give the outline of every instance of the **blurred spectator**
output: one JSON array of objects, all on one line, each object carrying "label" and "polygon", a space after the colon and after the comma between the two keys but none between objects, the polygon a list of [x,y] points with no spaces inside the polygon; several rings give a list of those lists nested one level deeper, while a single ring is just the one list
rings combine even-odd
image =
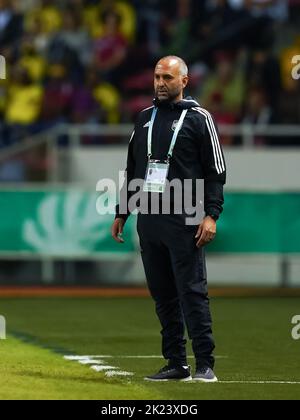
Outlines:
[{"label": "blurred spectator", "polygon": [[109,13],[113,13],[119,16],[120,32],[125,39],[130,42],[134,41],[136,30],[136,16],[134,8],[132,7],[130,3],[124,0],[102,0],[101,2],[97,2],[98,4],[88,7],[85,12],[85,19],[86,27],[89,28],[92,37],[97,38],[101,37],[105,31],[105,23],[102,17]]},{"label": "blurred spectator", "polygon": [[281,78],[280,67],[278,59],[273,56],[269,51],[261,50],[254,51],[249,60],[247,74],[246,74],[248,85],[251,87],[262,87],[264,89],[269,103],[274,112],[277,112],[279,97],[281,90],[282,83],[281,82]]},{"label": "blurred spectator", "polygon": [[[256,125],[262,127],[270,124],[275,122],[273,113],[271,108],[268,103],[267,98],[266,92],[261,88],[253,88],[248,92],[247,97],[246,108],[244,117],[242,122],[246,124]],[[260,136],[256,135],[254,141],[256,145],[262,145],[267,144],[272,142],[272,139],[269,137]]]},{"label": "blurred spectator", "polygon": [[[120,122],[120,97],[118,91],[110,84],[102,80],[96,68],[92,67],[87,70],[85,84],[77,87],[74,91],[72,101],[72,107],[71,122],[82,124],[89,123],[108,123],[112,124]],[[112,142],[116,140],[111,136],[105,139],[103,136],[91,135],[85,134],[80,140],[85,144],[98,144],[104,141],[107,142]]]},{"label": "blurred spectator", "polygon": [[[278,1],[276,0],[244,0],[244,9],[247,10],[252,17],[252,23],[248,29],[246,37],[247,37],[247,45],[255,49],[269,48],[273,45],[275,36],[274,27],[274,19],[268,11],[268,7]],[[252,34],[255,33],[255,36]]]},{"label": "blurred spectator", "polygon": [[189,46],[190,35],[191,29],[191,0],[177,0],[177,13],[175,17],[169,22],[168,29],[168,37],[169,41],[161,51],[161,56],[170,54],[171,50],[172,54],[180,56],[184,58],[186,57],[186,52]]},{"label": "blurred spectator", "polygon": [[36,49],[33,41],[33,37],[30,35],[24,35],[20,45],[20,49],[19,54],[20,52],[19,64],[22,68],[26,69],[32,81],[37,82],[42,82],[45,73],[46,67],[46,61],[43,56],[38,53]]},{"label": "blurred spectator", "polygon": [[91,43],[88,32],[83,26],[81,12],[82,11],[70,8],[66,8],[64,15],[64,26],[62,30],[55,34],[51,41],[50,48],[51,50],[51,44],[56,46],[61,51],[68,50],[73,52],[77,57],[81,65],[86,65],[90,63],[91,57]]},{"label": "blurred spectator", "polygon": [[27,30],[31,30],[34,25],[38,22],[40,28],[42,33],[47,34],[51,34],[57,32],[62,26],[63,17],[61,12],[59,8],[52,0],[41,0],[41,6],[27,12],[25,18],[25,24]]},{"label": "blurred spectator", "polygon": [[95,123],[99,122],[99,115],[102,109],[97,105],[96,101],[87,86],[82,85],[82,86],[76,88],[74,92],[73,91],[71,110],[70,122],[77,124],[91,123]]},{"label": "blurred spectator", "polygon": [[[0,39],[1,53],[6,59],[7,80],[0,80],[0,145],[6,145],[26,135],[59,122],[83,123],[96,122],[107,123],[132,122],[139,111],[150,105],[153,93],[153,67],[157,59],[163,54],[178,54],[186,60],[190,70],[190,82],[186,92],[201,99],[201,104],[210,110],[219,124],[234,124],[242,121],[257,124],[268,124],[274,121],[281,121],[286,124],[299,124],[299,82],[292,79],[292,57],[300,54],[299,28],[300,14],[300,2],[282,0],[168,0],[30,0],[0,0]],[[257,143],[271,144],[282,141],[286,145],[291,139],[256,139]],[[224,135],[221,140],[225,144],[234,144],[237,139]]]},{"label": "blurred spectator", "polygon": [[228,53],[222,52],[218,52],[216,60],[216,72],[209,75],[204,82],[201,89],[200,102],[203,106],[212,112],[216,111],[220,119],[223,113],[232,122],[237,122],[240,116],[242,106],[245,94],[245,81],[243,73],[239,67],[236,59]]},{"label": "blurred spectator", "polygon": [[195,28],[193,31],[195,44],[190,46],[189,56],[192,61],[200,57],[202,60],[209,61],[216,50],[221,50],[236,51],[246,44],[246,35],[253,24],[253,19],[248,10],[237,10],[233,9],[227,0],[215,0],[212,2],[205,2],[205,6],[202,10],[202,16],[199,17],[199,21],[194,24]]},{"label": "blurred spectator", "polygon": [[36,51],[40,54],[44,56],[46,56],[46,52],[50,41],[51,41],[51,36],[49,36],[49,34],[43,32],[42,29],[42,24],[38,18],[37,16],[31,20],[30,27],[29,27],[24,31],[27,39],[30,39]]},{"label": "blurred spectator", "polygon": [[100,106],[97,103],[93,95],[91,84],[91,79],[89,71],[87,74],[86,83],[76,87],[73,92],[71,102],[71,122],[79,124],[88,123],[98,122],[102,119],[100,116],[102,111]]},{"label": "blurred spectator", "polygon": [[121,104],[121,98],[119,93],[117,89],[112,85],[106,82],[99,82],[94,87],[93,91],[93,95],[97,102],[100,107],[104,110],[106,117],[101,121],[111,124],[116,124],[120,122],[121,118],[120,114]]},{"label": "blurred spectator", "polygon": [[33,83],[27,70],[21,67],[18,67],[12,70],[12,77],[8,92],[8,97],[5,115],[5,121],[9,124],[19,124],[26,125],[35,123],[38,119],[40,112],[43,93],[43,89],[40,85]]},{"label": "blurred spectator", "polygon": [[120,74],[119,70],[126,57],[128,45],[126,40],[120,30],[120,16],[114,12],[109,11],[104,13],[103,20],[104,24],[102,36],[94,41],[94,61],[97,67],[101,72],[105,79],[116,83],[117,79]]},{"label": "blurred spectator", "polygon": [[74,88],[68,76],[66,67],[60,64],[54,64],[49,67],[46,83],[41,113],[42,122],[47,123],[56,123],[67,120],[70,115],[72,100]]},{"label": "blurred spectator", "polygon": [[13,46],[17,40],[18,40],[22,33],[22,17],[20,14],[16,13],[12,5],[10,0],[0,0],[0,48],[9,46]]},{"label": "blurred spectator", "polygon": [[34,83],[31,79],[27,70],[21,67],[16,67],[11,70],[11,80],[7,92],[7,100],[4,112],[4,120],[5,124],[2,130],[1,141],[10,144],[19,140],[35,131],[35,125],[38,121],[40,112],[43,94],[43,88],[38,84]]},{"label": "blurred spectator", "polygon": [[161,48],[161,20],[162,16],[161,9],[162,0],[145,0],[141,3],[139,0],[135,0],[135,5],[138,17],[138,35],[139,43],[148,49],[149,53],[153,56],[158,56],[159,52]]}]

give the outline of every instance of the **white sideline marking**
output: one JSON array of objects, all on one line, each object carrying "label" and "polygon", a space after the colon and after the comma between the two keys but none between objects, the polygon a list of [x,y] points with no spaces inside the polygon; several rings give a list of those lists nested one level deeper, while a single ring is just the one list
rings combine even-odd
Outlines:
[{"label": "white sideline marking", "polygon": [[[81,364],[86,365],[92,364],[91,368],[97,372],[106,371],[105,375],[109,377],[118,376],[132,376],[135,374],[132,372],[114,370],[120,368],[113,366],[105,365],[105,362],[100,359],[107,358],[122,358],[135,359],[139,358],[142,359],[157,358],[161,359],[163,357],[159,355],[135,355],[137,356],[129,355],[97,355],[87,356],[89,355],[81,356],[68,356],[64,356],[64,360],[77,361]],[[225,384],[266,385],[270,384],[273,385],[300,385],[300,381],[220,381],[216,383]],[[215,358],[224,359],[228,359],[228,356],[215,356]],[[187,381],[187,383],[194,383],[197,381],[190,380],[192,381]],[[194,356],[188,356],[188,358],[192,358]]]},{"label": "white sideline marking", "polygon": [[108,371],[104,373],[106,374],[105,375],[109,377],[116,376],[132,376],[135,374],[131,372],[121,371]]},{"label": "white sideline marking", "polygon": [[109,371],[113,369],[117,369],[117,367],[105,365],[94,365],[90,367],[92,369],[96,371],[96,372],[100,372],[105,370],[109,370]]},{"label": "white sideline marking", "polygon": [[85,365],[90,365],[88,364],[94,365],[98,365],[96,364],[100,365],[104,364],[103,360],[97,359],[99,360],[93,359],[81,359],[83,360],[78,360],[79,363]]},{"label": "white sideline marking", "polygon": [[263,384],[285,385],[285,384],[290,385],[300,385],[300,382],[284,381],[220,381],[217,383],[224,384],[252,384],[256,385]]},{"label": "white sideline marking", "polygon": [[64,356],[64,360],[74,361],[79,363],[83,365],[91,365],[90,368],[97,372],[107,371],[105,373],[105,375],[109,377],[116,376],[132,376],[135,374],[132,372],[118,371],[119,368],[114,366],[106,365],[104,361],[100,359],[99,360],[99,356],[68,356]]}]

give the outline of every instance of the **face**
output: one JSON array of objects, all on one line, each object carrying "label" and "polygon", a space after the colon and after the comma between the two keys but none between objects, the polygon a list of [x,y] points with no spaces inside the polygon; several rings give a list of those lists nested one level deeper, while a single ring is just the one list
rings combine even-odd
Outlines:
[{"label": "face", "polygon": [[159,61],[155,69],[154,78],[154,84],[155,94],[159,101],[164,102],[171,102],[182,99],[183,91],[186,86],[188,82],[188,76],[182,76],[180,69],[180,63],[175,59],[164,59]]}]

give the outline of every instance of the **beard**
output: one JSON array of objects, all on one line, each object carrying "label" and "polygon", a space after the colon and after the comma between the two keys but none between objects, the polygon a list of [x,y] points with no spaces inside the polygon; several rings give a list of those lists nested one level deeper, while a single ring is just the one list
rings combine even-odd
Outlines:
[{"label": "beard", "polygon": [[173,102],[180,94],[182,89],[178,88],[176,90],[174,89],[170,91],[164,91],[162,92],[157,89],[156,89],[155,93],[156,97],[159,101],[159,102],[164,103]]}]

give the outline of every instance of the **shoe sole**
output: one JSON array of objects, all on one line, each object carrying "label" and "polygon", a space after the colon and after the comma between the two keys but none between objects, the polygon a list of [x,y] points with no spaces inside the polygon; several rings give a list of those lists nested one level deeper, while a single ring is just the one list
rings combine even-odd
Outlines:
[{"label": "shoe sole", "polygon": [[218,378],[216,377],[212,379],[197,378],[193,378],[193,382],[194,381],[205,383],[216,383],[218,382]]},{"label": "shoe sole", "polygon": [[145,381],[158,382],[163,382],[178,381],[185,382],[192,381],[192,376],[190,376],[186,378],[176,379],[177,378],[171,379],[153,379],[145,377],[144,379]]}]

